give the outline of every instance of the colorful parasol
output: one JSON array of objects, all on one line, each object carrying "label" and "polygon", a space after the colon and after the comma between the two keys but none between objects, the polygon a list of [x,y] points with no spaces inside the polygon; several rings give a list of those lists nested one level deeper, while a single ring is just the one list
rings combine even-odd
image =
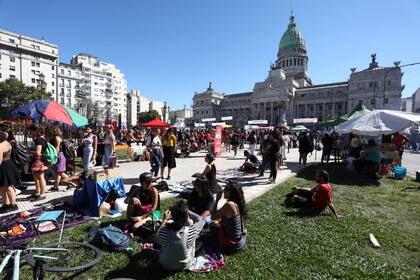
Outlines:
[{"label": "colorful parasol", "polygon": [[88,120],[84,117],[67,107],[60,104],[55,101],[51,100],[37,100],[31,102],[12,111],[12,116],[17,117],[29,117],[34,120],[39,120],[45,118],[52,121],[56,121],[61,122],[68,125],[73,125],[77,127],[82,127],[88,125]]}]

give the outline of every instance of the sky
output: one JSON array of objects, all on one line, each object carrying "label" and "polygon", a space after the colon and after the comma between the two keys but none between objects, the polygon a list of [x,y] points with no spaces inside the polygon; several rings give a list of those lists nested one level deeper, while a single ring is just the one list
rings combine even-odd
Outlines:
[{"label": "sky", "polygon": [[[344,81],[348,79],[353,66],[360,70],[368,68],[371,53],[375,52],[380,66],[392,66],[393,61],[400,60],[402,64],[420,62],[420,0],[241,0],[82,0],[0,0],[0,28],[35,38],[44,36],[46,40],[59,46],[60,61],[68,63],[72,55],[84,52],[97,56],[101,60],[115,64],[124,74],[128,82],[128,89],[139,89],[141,94],[153,100],[167,101],[173,110],[191,105],[193,93],[205,91],[211,81],[216,92],[237,93],[252,90],[255,82],[263,81],[267,76],[270,63],[275,61],[281,36],[287,28],[292,6],[299,30],[303,33],[309,59],[309,75],[314,84]],[[403,68],[404,97],[409,96],[420,86],[420,65]]]}]

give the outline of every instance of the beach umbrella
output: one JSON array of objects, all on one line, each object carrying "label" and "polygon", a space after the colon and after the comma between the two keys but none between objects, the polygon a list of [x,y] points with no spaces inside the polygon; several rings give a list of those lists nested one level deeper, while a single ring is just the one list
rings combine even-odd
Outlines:
[{"label": "beach umbrella", "polygon": [[167,123],[162,121],[158,118],[155,118],[155,119],[149,122],[143,123],[138,125],[141,127],[159,128],[164,127],[164,128],[168,128],[172,126],[171,125]]},{"label": "beach umbrella", "polygon": [[420,123],[420,114],[389,110],[374,110],[355,118],[349,120],[335,127],[335,131],[341,134],[346,133],[354,133],[359,135],[372,136],[390,135],[396,132],[402,131],[407,128]]},{"label": "beach umbrella", "polygon": [[73,125],[77,127],[82,127],[88,125],[88,120],[76,112],[69,108],[60,104],[53,100],[36,100],[15,109],[10,114],[15,117],[28,117],[34,120],[39,120],[43,118],[53,121],[61,122],[68,125]]}]

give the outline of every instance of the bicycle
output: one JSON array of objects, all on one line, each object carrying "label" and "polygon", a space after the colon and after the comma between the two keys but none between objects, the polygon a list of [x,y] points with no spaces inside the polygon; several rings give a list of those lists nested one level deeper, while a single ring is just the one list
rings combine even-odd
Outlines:
[{"label": "bicycle", "polygon": [[[46,272],[75,272],[85,270],[95,265],[100,261],[102,254],[101,250],[94,246],[86,243],[76,242],[56,242],[43,244],[38,247],[31,247],[23,249],[13,249],[2,252],[4,257],[0,265],[0,278],[3,271],[7,266],[9,268],[4,279],[10,278],[14,280],[19,280],[21,259],[25,260],[29,265],[33,267],[33,279],[40,280],[44,278]],[[12,271],[10,262],[12,258],[14,262]],[[9,273],[13,271],[12,276]],[[38,254],[42,252],[42,255]]]}]

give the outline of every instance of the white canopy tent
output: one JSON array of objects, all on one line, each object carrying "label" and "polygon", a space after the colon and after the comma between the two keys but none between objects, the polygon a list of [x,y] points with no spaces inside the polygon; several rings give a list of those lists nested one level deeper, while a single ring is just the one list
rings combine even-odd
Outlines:
[{"label": "white canopy tent", "polygon": [[354,133],[359,135],[372,136],[389,135],[403,130],[409,127],[420,123],[420,114],[389,110],[375,110],[353,119],[351,119],[335,127],[335,131],[340,134],[349,133]]},{"label": "white canopy tent", "polygon": [[302,125],[297,125],[297,126],[291,129],[291,131],[309,131],[309,129]]}]

